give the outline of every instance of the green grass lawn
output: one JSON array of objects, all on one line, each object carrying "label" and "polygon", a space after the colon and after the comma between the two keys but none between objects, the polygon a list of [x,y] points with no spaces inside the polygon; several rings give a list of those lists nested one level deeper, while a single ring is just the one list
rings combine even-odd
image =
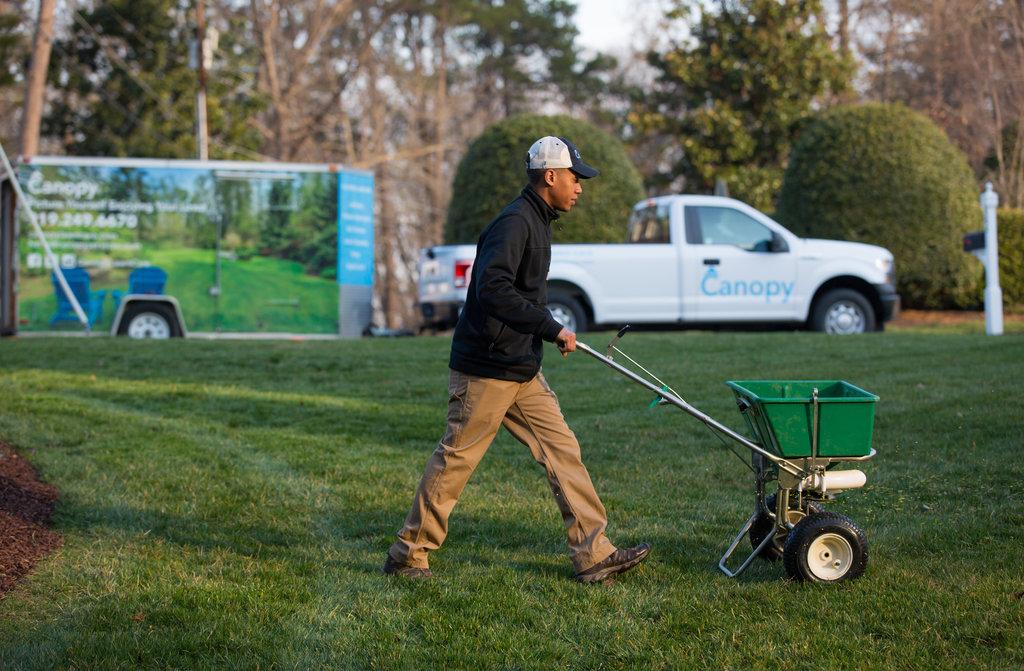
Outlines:
[{"label": "green grass lawn", "polygon": [[[838,669],[1019,669],[1024,667],[1024,411],[1024,338],[910,332],[839,338],[806,333],[685,333],[630,334],[622,346],[703,410],[740,430],[743,424],[723,380],[761,378],[844,379],[878,394],[874,462],[867,462],[868,486],[841,496],[831,507],[854,518],[869,535],[871,564],[861,580],[829,587],[787,583],[780,565],[762,563],[736,581],[717,572],[717,560],[751,508],[749,472],[702,424],[673,408],[646,409],[651,395],[581,353],[562,360],[549,349],[546,372],[583,447],[585,460],[610,514],[609,536],[618,544],[652,541],[652,558],[613,585],[590,587],[573,583],[559,517],[542,470],[521,446],[503,432],[477,470],[452,517],[449,540],[430,560],[438,579],[417,585],[379,575],[385,552],[403,519],[425,461],[444,429],[448,339],[430,338],[299,343],[28,338],[0,341],[0,438],[18,448],[63,495],[54,520],[66,543],[0,604],[0,668],[375,669],[519,668]],[[587,343],[603,347],[608,334],[587,334]]]},{"label": "green grass lawn", "polygon": [[[338,287],[336,281],[307,275],[300,263],[268,257],[255,257],[245,260],[222,259],[220,298],[210,296],[209,289],[214,283],[215,266],[213,250],[170,248],[153,250],[147,257],[151,263],[166,270],[168,274],[166,293],[175,296],[181,305],[187,328],[191,331],[240,331],[318,333],[337,333]],[[49,272],[44,275],[24,276],[19,287],[19,317],[28,321],[21,329],[31,331],[45,331],[57,307]],[[114,290],[127,291],[129,269],[116,269],[105,272],[93,269],[92,291],[107,290],[101,318],[92,326],[95,332],[109,332],[117,307],[110,292]],[[82,330],[76,321],[57,325],[59,330]]]}]

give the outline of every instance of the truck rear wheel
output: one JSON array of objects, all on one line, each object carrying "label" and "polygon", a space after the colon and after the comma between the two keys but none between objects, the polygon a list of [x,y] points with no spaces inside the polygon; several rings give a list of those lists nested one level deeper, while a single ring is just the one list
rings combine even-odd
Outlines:
[{"label": "truck rear wheel", "polygon": [[876,330],[876,316],[870,303],[864,295],[853,289],[840,288],[827,291],[816,303],[811,320],[811,326],[813,330],[830,334],[847,335],[871,332]]},{"label": "truck rear wheel", "polygon": [[577,300],[567,292],[555,289],[550,292],[548,300],[547,307],[555,320],[571,331],[578,333],[586,331],[588,326],[586,312]]}]

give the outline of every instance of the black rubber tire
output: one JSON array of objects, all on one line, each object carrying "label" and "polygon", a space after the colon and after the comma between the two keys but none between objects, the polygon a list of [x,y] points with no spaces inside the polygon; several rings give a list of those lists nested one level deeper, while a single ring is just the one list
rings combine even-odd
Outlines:
[{"label": "black rubber tire", "polygon": [[580,303],[573,295],[566,291],[558,289],[552,289],[549,294],[547,305],[549,311],[560,309],[567,313],[571,314],[575,324],[575,328],[567,324],[563,324],[573,331],[577,333],[585,332],[589,326],[586,312]]},{"label": "black rubber tire", "polygon": [[[787,537],[783,555],[785,569],[788,577],[795,580],[819,583],[829,583],[855,580],[863,574],[868,564],[868,546],[865,534],[850,518],[835,512],[821,512],[806,517],[797,524]],[[846,540],[852,551],[852,556],[844,572],[834,578],[824,578],[814,573],[808,563],[808,554],[814,541],[825,534],[834,534]]]},{"label": "black rubber tire", "polygon": [[836,333],[829,330],[828,318],[830,311],[844,304],[849,308],[859,310],[862,327],[854,333],[868,333],[876,330],[877,321],[875,312],[869,300],[861,293],[853,289],[839,288],[828,291],[817,300],[814,306],[810,321],[810,326],[812,330],[825,333]]},{"label": "black rubber tire", "polygon": [[[752,524],[748,534],[752,550],[757,548],[768,534],[772,532],[775,527],[774,521],[760,510],[758,515]],[[758,556],[763,559],[770,561],[776,561],[782,558],[785,537],[781,537],[766,546]],[[813,501],[807,501],[808,515],[823,512],[824,508],[818,503]],[[776,505],[777,493],[773,493],[766,498],[766,504],[769,509],[774,510]],[[791,505],[791,510],[796,508]]]},{"label": "black rubber tire", "polygon": [[170,337],[183,337],[183,332],[176,313],[174,309],[166,303],[153,301],[134,301],[126,306],[118,326],[117,335],[122,336],[127,336],[130,325],[133,319],[146,313],[152,313],[164,319],[168,323]]}]

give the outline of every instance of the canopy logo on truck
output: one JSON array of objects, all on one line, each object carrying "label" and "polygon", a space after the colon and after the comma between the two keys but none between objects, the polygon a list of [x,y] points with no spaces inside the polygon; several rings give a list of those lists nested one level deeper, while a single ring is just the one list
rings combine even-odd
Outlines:
[{"label": "canopy logo on truck", "polygon": [[717,270],[713,267],[709,267],[702,279],[700,285],[702,293],[707,296],[763,296],[766,303],[770,303],[774,300],[780,303],[787,303],[794,289],[795,282],[771,279],[737,280],[730,280],[719,277]]}]

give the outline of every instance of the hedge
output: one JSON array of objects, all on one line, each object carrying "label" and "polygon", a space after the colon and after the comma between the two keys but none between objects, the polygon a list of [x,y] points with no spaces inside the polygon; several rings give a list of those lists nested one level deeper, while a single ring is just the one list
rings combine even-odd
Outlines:
[{"label": "hedge", "polygon": [[895,255],[898,287],[906,307],[930,309],[975,307],[977,301],[979,277],[975,261],[962,251],[962,234],[983,227],[978,186],[964,156],[931,120],[901,105],[875,104],[835,107],[812,120],[797,139],[783,181],[777,213],[779,221],[801,236],[858,241],[885,246]]},{"label": "hedge", "polygon": [[626,235],[626,226],[632,206],[645,196],[640,175],[629,159],[625,149],[619,141],[591,124],[565,116],[518,115],[492,125],[472,142],[458,167],[453,184],[453,194],[445,229],[445,238],[447,243],[473,243],[483,229],[526,184],[526,158],[529,147],[538,139],[546,135],[565,136],[577,146],[585,162],[601,171],[598,177],[584,181],[581,197],[571,212],[562,214],[553,229],[553,242],[623,242]]},{"label": "hedge", "polygon": [[1004,305],[1017,309],[1024,309],[1024,210],[1003,209],[998,211],[997,217],[1000,284],[1002,289]]}]

